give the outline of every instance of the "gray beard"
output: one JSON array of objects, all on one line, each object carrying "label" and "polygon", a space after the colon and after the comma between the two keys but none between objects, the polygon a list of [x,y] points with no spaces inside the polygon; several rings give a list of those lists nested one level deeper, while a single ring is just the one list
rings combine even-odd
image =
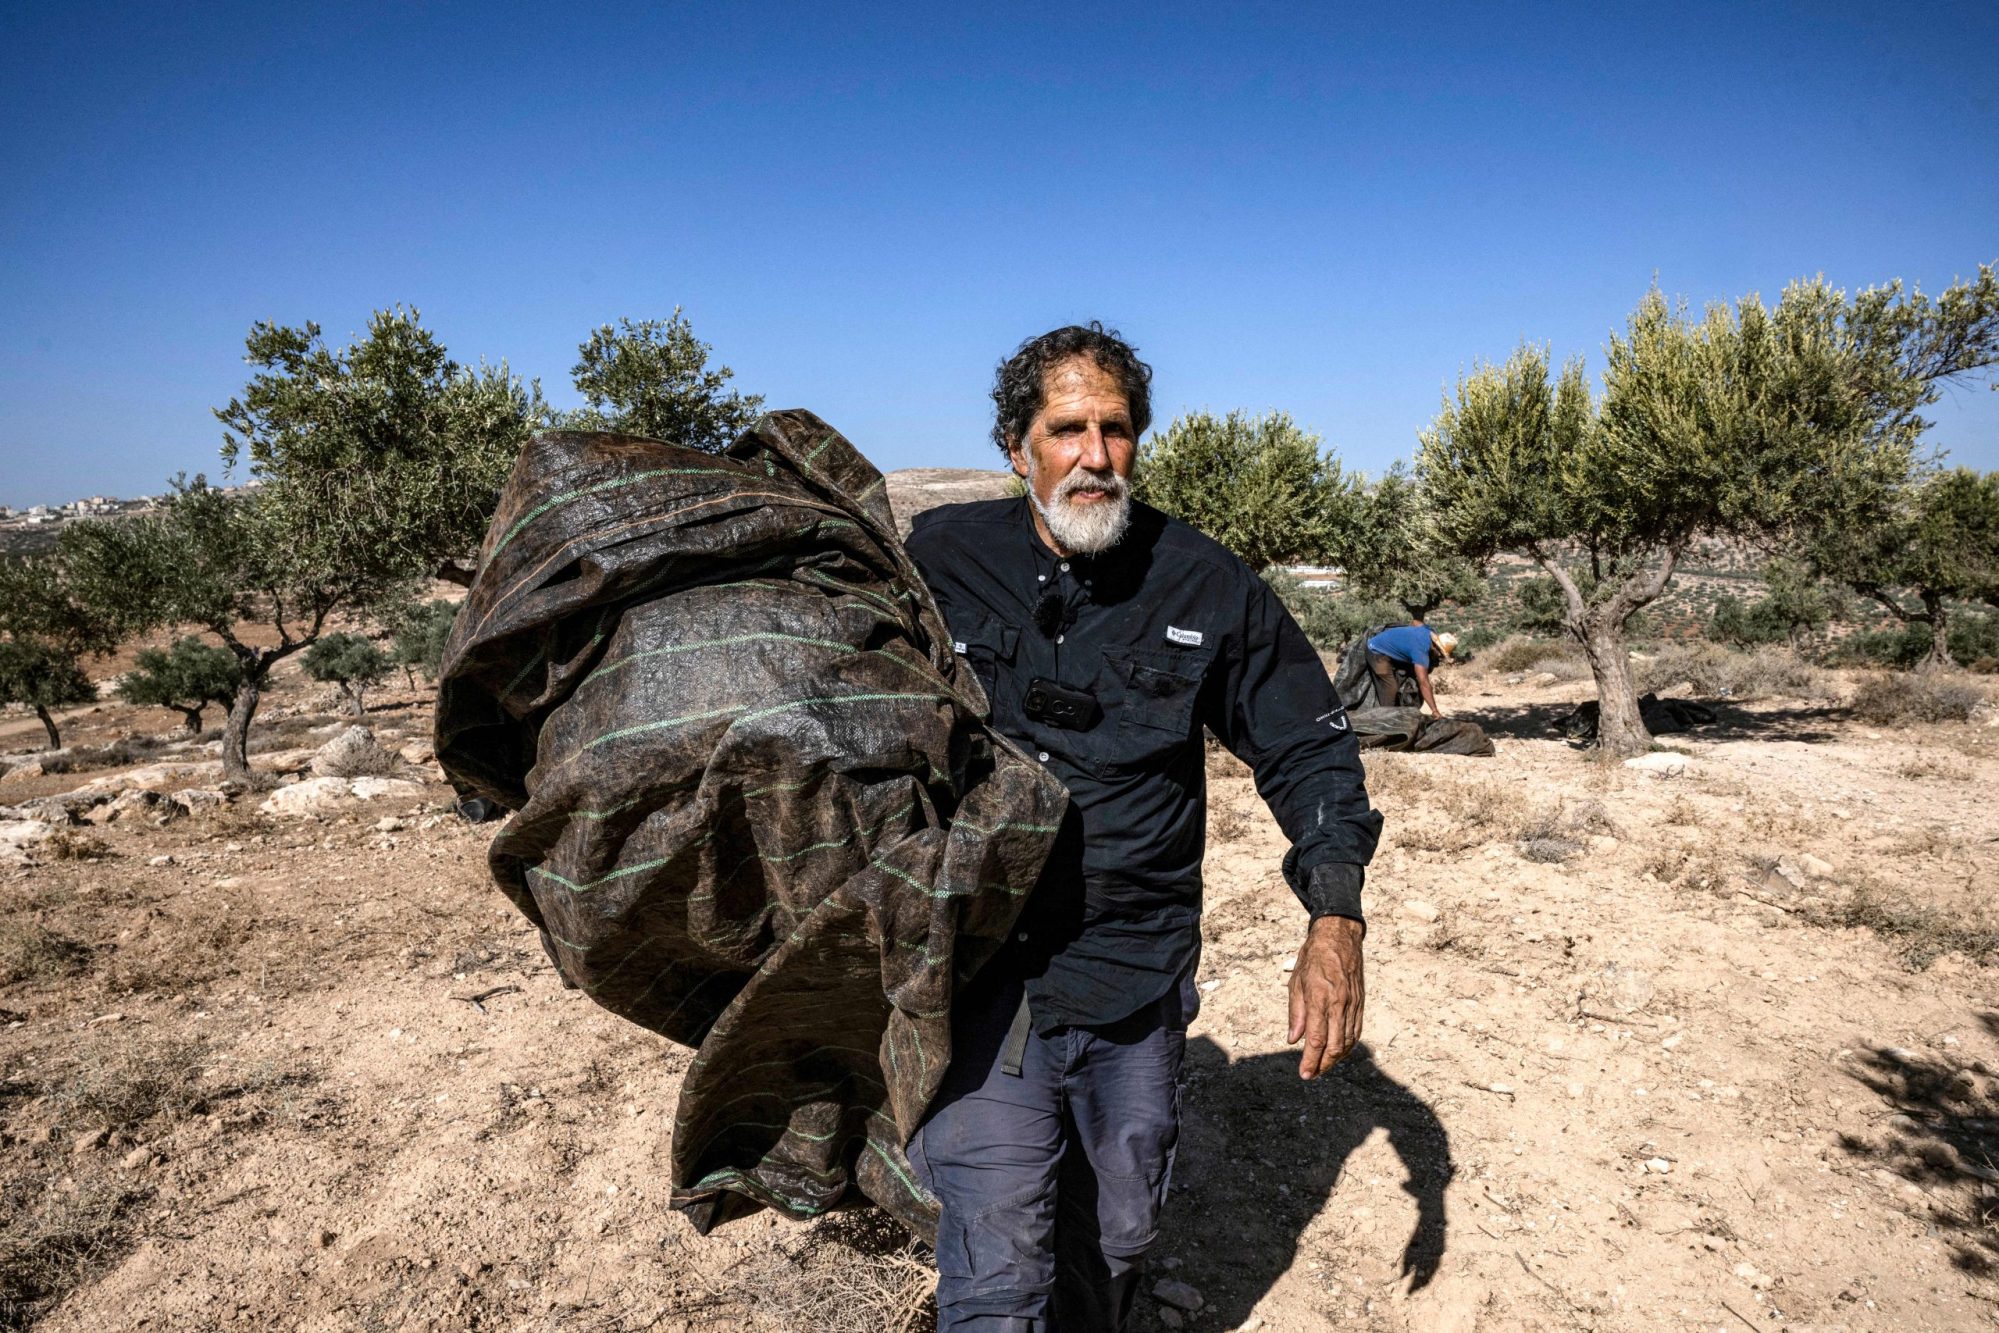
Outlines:
[{"label": "gray beard", "polygon": [[[1113,474],[1107,479],[1073,471],[1057,489],[1050,502],[1044,504],[1035,487],[1034,469],[1030,458],[1028,481],[1029,498],[1058,544],[1071,554],[1094,555],[1114,547],[1122,538],[1129,527],[1131,503],[1129,483]],[[1108,485],[1112,492],[1111,500],[1079,505],[1067,499],[1067,495],[1091,482]]]}]

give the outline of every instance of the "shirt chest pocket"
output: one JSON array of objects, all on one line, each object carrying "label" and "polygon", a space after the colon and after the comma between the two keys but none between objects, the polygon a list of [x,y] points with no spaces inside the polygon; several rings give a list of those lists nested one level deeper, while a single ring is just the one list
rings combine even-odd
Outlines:
[{"label": "shirt chest pocket", "polygon": [[1014,660],[1019,641],[1019,630],[988,619],[982,619],[959,626],[953,624],[954,650],[968,662],[988,698],[988,716],[996,716],[999,710],[998,692],[1005,673]]},{"label": "shirt chest pocket", "polygon": [[1121,693],[1115,741],[1119,764],[1142,764],[1158,758],[1190,740],[1194,736],[1196,704],[1212,655],[1193,651],[1164,652],[1122,648],[1105,649],[1107,670]]}]

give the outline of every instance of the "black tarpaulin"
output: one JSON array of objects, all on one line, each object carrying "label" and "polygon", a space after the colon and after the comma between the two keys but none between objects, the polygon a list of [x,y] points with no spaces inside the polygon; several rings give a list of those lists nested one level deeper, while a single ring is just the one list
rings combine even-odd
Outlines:
[{"label": "black tarpaulin", "polygon": [[1068,798],[1056,779],[982,725],[986,702],[898,541],[879,474],[845,439],[807,411],[769,413],[720,457],[650,440],[595,433],[545,432],[526,447],[506,486],[440,678],[436,754],[453,781],[514,811],[490,848],[491,869],[503,890],[540,929],[563,976],[609,1010],[695,1049],[674,1118],[669,1168],[675,1201],[703,1228],[760,1205],[815,1216],[859,1190],[923,1235],[934,1229],[934,1204],[912,1178],[902,1152],[951,1058],[948,1013],[954,987],[997,947],[1038,875]]}]

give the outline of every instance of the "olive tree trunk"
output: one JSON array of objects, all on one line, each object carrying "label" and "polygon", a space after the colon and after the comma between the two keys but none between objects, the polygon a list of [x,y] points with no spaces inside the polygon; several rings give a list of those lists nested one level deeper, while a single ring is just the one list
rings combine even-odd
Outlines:
[{"label": "olive tree trunk", "polygon": [[35,712],[45,729],[49,749],[56,750],[61,749],[61,741],[54,718],[46,705],[36,703]]},{"label": "olive tree trunk", "polygon": [[1636,569],[1606,599],[1591,605],[1574,576],[1554,559],[1537,550],[1530,553],[1561,590],[1566,605],[1565,629],[1581,646],[1592,671],[1599,709],[1597,747],[1616,758],[1642,754],[1651,748],[1653,739],[1643,721],[1630,662],[1627,625],[1632,614],[1662,595],[1680,556],[1677,547],[1666,547],[1656,554],[1657,567]]},{"label": "olive tree trunk", "polygon": [[247,750],[247,739],[250,726],[260,702],[262,679],[265,671],[261,668],[254,673],[247,670],[234,695],[225,725],[221,748],[223,775],[226,781],[248,782],[251,774]]},{"label": "olive tree trunk", "polygon": [[1601,612],[1588,618],[1576,637],[1580,640],[1593,677],[1599,705],[1597,746],[1606,752],[1620,757],[1646,753],[1654,741],[1641,716],[1622,619],[1613,624]]},{"label": "olive tree trunk", "polygon": [[1948,645],[1948,610],[1941,595],[1925,590],[1921,595],[1931,633],[1931,645],[1923,665],[1925,669],[1952,667],[1956,665]]}]

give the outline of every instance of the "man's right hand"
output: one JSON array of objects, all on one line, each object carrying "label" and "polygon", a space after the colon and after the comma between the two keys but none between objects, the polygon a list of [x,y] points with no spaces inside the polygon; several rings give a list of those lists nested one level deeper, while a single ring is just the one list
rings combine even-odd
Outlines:
[{"label": "man's right hand", "polygon": [[1364,928],[1358,920],[1328,915],[1312,921],[1290,977],[1288,1041],[1304,1043],[1299,1070],[1302,1079],[1312,1080],[1346,1056],[1359,1039],[1364,1014],[1365,994],[1362,948]]}]

